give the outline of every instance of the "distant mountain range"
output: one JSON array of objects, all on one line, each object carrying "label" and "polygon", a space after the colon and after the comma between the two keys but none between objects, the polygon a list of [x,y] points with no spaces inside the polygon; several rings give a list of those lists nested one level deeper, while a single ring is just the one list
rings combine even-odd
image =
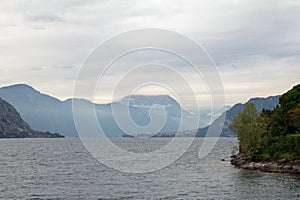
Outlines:
[{"label": "distant mountain range", "polygon": [[[224,115],[226,110],[226,118],[222,134],[225,137],[232,137],[236,135],[229,129],[229,125],[234,115],[243,110],[245,104],[237,104],[230,108],[228,106],[212,114],[209,110],[201,110],[200,117],[201,121],[199,127],[201,129],[189,130],[191,126],[188,122],[196,117],[193,111],[189,111],[182,108],[174,99],[167,95],[148,96],[144,95],[135,95],[125,97],[118,101],[108,104],[94,104],[88,100],[80,99],[69,99],[62,101],[48,95],[41,93],[30,86],[23,84],[9,86],[0,88],[0,97],[7,101],[15,107],[25,121],[34,129],[41,131],[59,132],[68,137],[78,137],[73,118],[72,107],[72,101],[80,102],[83,108],[81,112],[84,112],[84,106],[93,104],[95,107],[96,115],[103,131],[109,137],[120,137],[127,134],[119,128],[114,119],[112,105],[121,116],[129,112],[133,122],[140,126],[148,125],[151,121],[149,114],[150,108],[154,117],[161,117],[161,108],[165,109],[166,119],[164,125],[159,132],[159,134],[151,132],[144,133],[140,133],[133,129],[129,129],[130,135],[152,135],[160,137],[171,136],[175,134],[179,127],[181,118],[186,119],[180,130],[179,130],[183,136],[187,136],[194,132],[199,137],[205,136],[209,123],[216,125],[220,120],[219,116]],[[279,96],[264,98],[253,98],[246,103],[254,102],[258,109],[272,109],[279,103]],[[86,126],[89,126],[89,119],[81,119],[86,121]]]},{"label": "distant mountain range", "polygon": [[[31,127],[37,130],[44,131],[58,132],[70,137],[78,137],[73,118],[72,109],[72,101],[80,102],[81,106],[93,104],[90,101],[82,99],[69,99],[62,101],[48,95],[41,93],[30,86],[23,84],[9,86],[0,88],[0,97],[4,99],[15,107],[21,115],[23,119],[29,123]],[[112,106],[114,106],[119,114],[123,114],[127,113],[129,108],[131,118],[138,126],[144,126],[150,123],[149,110],[151,109],[153,116],[161,117],[161,107],[166,111],[166,121],[160,132],[170,132],[178,130],[181,118],[187,119],[185,124],[182,125],[181,130],[189,129],[191,126],[188,119],[192,119],[196,117],[194,113],[183,109],[174,99],[167,95],[148,96],[142,95],[126,96],[118,101],[108,104],[94,104],[97,117],[100,124],[105,133],[109,137],[119,137],[126,134],[118,127],[114,119],[112,111]],[[203,110],[200,117],[201,121],[199,127],[204,127],[211,121],[211,117],[215,118],[222,113],[212,113],[208,110]],[[141,134],[134,130],[130,130],[131,135]],[[87,127],[89,123],[88,119],[82,119],[86,121]],[[143,134],[157,134],[151,132]]]},{"label": "distant mountain range", "polygon": [[[265,98],[252,98],[247,102],[243,104],[241,103],[236,104],[230,109],[224,113],[222,115],[226,114],[224,126],[222,131],[221,134],[222,137],[235,137],[236,135],[229,127],[233,119],[236,114],[243,111],[246,105],[250,103],[254,103],[258,111],[262,111],[263,109],[272,110],[278,105],[279,105],[279,101],[280,95],[276,95],[278,96],[272,96]],[[197,132],[197,136],[200,137],[206,136],[205,135],[208,128],[209,127],[204,127],[206,128],[199,129]],[[221,116],[215,120],[211,125],[215,126],[219,123],[222,116]]]},{"label": "distant mountain range", "polygon": [[28,124],[24,121],[14,107],[2,99],[0,97],[0,138],[25,138],[29,137],[31,138],[38,137],[49,138],[64,137],[58,134],[52,134],[48,132],[44,132],[32,130]]},{"label": "distant mountain range", "polygon": [[155,135],[152,137],[174,137],[176,133],[177,135],[183,137],[190,137],[196,135],[196,137],[205,137],[209,126],[213,126],[216,127],[220,125],[221,127],[222,125],[222,120],[221,120],[226,114],[224,125],[221,133],[221,137],[236,137],[236,135],[229,127],[233,119],[236,114],[243,111],[246,105],[250,103],[254,103],[258,111],[260,111],[263,109],[273,110],[278,104],[279,106],[279,99],[280,95],[276,96],[272,96],[265,98],[253,98],[251,99],[247,102],[243,104],[241,103],[236,104],[216,119],[210,125],[203,128],[198,129],[194,130],[182,131],[170,133],[171,132],[162,132]]}]

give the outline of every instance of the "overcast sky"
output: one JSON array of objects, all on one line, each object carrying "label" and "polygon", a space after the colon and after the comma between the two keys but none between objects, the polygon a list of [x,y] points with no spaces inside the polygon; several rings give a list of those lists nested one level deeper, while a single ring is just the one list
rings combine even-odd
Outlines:
[{"label": "overcast sky", "polygon": [[[160,28],[172,30],[183,34],[203,45],[216,64],[223,80],[227,104],[231,105],[238,102],[246,102],[250,97],[275,95],[280,94],[300,82],[300,1],[296,0],[258,0],[240,1],[236,0],[218,1],[189,1],[171,0],[167,1],[157,0],[125,0],[72,0],[11,0],[7,1],[0,1],[0,87],[16,83],[27,83],[42,92],[59,98],[63,100],[72,96],[74,80],[81,65],[90,53],[100,44],[112,36],[123,32],[141,28]],[[107,102],[110,98],[108,93],[103,92],[98,102]],[[156,89],[150,87],[139,92],[144,93],[155,94]]]}]

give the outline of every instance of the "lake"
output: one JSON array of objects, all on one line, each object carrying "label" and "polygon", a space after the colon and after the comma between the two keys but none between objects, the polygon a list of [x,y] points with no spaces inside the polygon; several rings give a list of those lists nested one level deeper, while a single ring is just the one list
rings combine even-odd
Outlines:
[{"label": "lake", "polygon": [[[238,169],[231,165],[229,161],[233,146],[237,145],[237,138],[221,138],[209,155],[200,160],[197,155],[203,139],[197,138],[185,154],[169,166],[154,172],[142,174],[136,174],[126,173],[111,169],[94,159],[84,147],[79,139],[66,139],[0,139],[0,199],[129,199],[300,199],[300,177],[295,175],[266,173]],[[142,139],[116,138],[112,141],[123,148],[135,152],[151,151],[168,143],[171,139],[165,138]]]}]

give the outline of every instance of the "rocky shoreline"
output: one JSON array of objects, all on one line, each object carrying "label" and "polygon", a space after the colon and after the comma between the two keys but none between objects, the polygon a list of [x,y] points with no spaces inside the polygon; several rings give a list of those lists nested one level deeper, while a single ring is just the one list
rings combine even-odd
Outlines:
[{"label": "rocky shoreline", "polygon": [[300,174],[300,160],[289,161],[285,159],[272,159],[256,162],[252,161],[244,155],[238,154],[239,155],[235,155],[231,156],[231,164],[239,168],[249,170],[258,170],[263,172],[282,173]]}]

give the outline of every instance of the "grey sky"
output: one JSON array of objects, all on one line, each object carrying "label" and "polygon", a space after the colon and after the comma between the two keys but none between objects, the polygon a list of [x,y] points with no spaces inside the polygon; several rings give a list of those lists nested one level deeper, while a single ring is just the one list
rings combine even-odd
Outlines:
[{"label": "grey sky", "polygon": [[[223,80],[228,104],[246,101],[249,97],[275,95],[280,94],[300,82],[300,1],[294,0],[275,0],[271,1],[263,0],[239,1],[235,0],[221,1],[186,1],[172,0],[168,1],[154,0],[149,1],[143,0],[138,1],[128,0],[124,1],[106,0],[102,1],[90,0],[45,0],[41,1],[29,0],[12,0],[8,1],[0,1],[0,86],[8,85],[16,83],[27,83],[41,91],[62,99],[72,97],[74,79],[80,66],[95,47],[112,36],[122,32],[145,27],[170,29],[188,36],[204,46],[217,65]],[[106,102],[105,95],[98,101]]]}]

